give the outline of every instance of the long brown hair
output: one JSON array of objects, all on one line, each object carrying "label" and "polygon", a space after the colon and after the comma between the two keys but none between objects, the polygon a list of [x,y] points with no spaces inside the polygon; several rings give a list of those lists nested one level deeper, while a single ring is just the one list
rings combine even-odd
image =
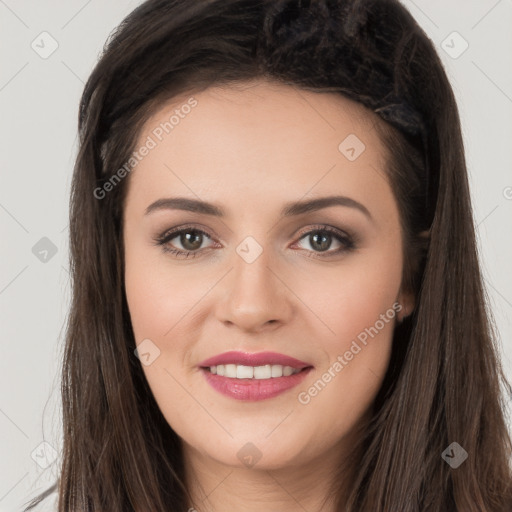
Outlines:
[{"label": "long brown hair", "polygon": [[[210,86],[263,78],[306,90],[337,92],[364,105],[383,119],[375,125],[388,149],[386,172],[398,201],[404,235],[404,283],[416,293],[416,309],[395,331],[391,361],[361,441],[364,450],[356,465],[356,479],[348,491],[340,477],[333,488],[340,512],[512,511],[511,441],[505,421],[505,396],[512,395],[498,358],[479,267],[459,115],[454,95],[433,44],[398,0],[148,0],[133,11],[113,33],[87,83],[80,103],[79,122],[80,147],[74,170],[70,211],[70,267],[72,282],[72,302],[68,320],[62,378],[63,448],[59,481],[48,492],[58,490],[59,512],[140,512],[187,511],[188,498],[180,441],[157,406],[134,352],[135,344],[124,290],[123,269],[122,214],[128,179],[122,179],[99,199],[94,191],[102,188],[129,159],[144,121],[167,101],[180,94],[203,90]],[[456,470],[441,455],[455,441],[469,456]]]}]

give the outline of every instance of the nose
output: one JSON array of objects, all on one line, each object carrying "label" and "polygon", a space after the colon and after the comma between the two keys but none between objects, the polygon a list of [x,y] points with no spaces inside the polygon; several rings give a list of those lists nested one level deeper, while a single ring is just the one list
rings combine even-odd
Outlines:
[{"label": "nose", "polygon": [[223,285],[219,291],[219,298],[216,308],[216,317],[228,327],[238,327],[241,331],[254,333],[276,329],[289,321],[293,313],[292,294],[285,284],[285,279],[279,275],[279,271],[264,252],[254,261],[249,263],[235,253],[233,259],[233,268],[226,277]]}]

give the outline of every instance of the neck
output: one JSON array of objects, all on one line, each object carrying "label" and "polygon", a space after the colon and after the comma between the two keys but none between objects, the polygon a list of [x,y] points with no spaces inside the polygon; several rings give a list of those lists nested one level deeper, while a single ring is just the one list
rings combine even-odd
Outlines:
[{"label": "neck", "polygon": [[[342,497],[329,495],[333,485],[340,489],[339,482],[348,491],[354,475],[353,466],[346,455],[349,451],[341,449],[341,445],[335,449],[329,447],[326,452],[309,461],[276,469],[234,467],[222,463],[198,452],[184,443],[186,481],[192,500],[188,512],[231,512],[243,510],[247,512],[259,512],[263,510],[285,512],[294,512],[301,510],[320,512],[336,512],[340,503],[346,499],[347,491]],[[356,446],[343,439],[343,446]]]}]

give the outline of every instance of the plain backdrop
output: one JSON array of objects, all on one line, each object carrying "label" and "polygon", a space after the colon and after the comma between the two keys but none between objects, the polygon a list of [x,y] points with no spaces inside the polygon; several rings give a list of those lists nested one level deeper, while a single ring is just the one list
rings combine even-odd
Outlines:
[{"label": "plain backdrop", "polygon": [[[0,436],[2,447],[0,466],[0,512],[19,510],[26,499],[53,483],[57,476],[61,435],[60,416],[60,366],[65,321],[69,303],[67,221],[70,183],[77,146],[77,110],[83,86],[97,59],[110,32],[140,1],[67,0],[0,0],[0,142],[1,180],[0,197],[1,255],[0,288],[1,340],[0,375]],[[485,280],[500,339],[500,348],[507,375],[512,380],[512,276],[509,268],[512,258],[512,75],[510,57],[512,45],[512,0],[403,0],[405,4],[436,45],[456,94],[461,114],[477,231]]]}]

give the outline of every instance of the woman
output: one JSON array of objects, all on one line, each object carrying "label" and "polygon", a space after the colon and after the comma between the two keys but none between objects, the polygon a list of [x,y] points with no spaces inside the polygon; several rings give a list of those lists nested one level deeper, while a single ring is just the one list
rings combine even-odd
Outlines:
[{"label": "woman", "polygon": [[380,511],[512,511],[511,446],[502,408],[501,384],[511,392],[499,366],[486,311],[477,255],[459,118],[453,93],[433,45],[399,1],[149,0],[132,12],[113,35],[85,88],[80,107],[80,149],[74,172],[70,222],[73,289],[62,384],[64,424],[63,460],[58,484],[59,511],[228,511],[241,510]]}]

